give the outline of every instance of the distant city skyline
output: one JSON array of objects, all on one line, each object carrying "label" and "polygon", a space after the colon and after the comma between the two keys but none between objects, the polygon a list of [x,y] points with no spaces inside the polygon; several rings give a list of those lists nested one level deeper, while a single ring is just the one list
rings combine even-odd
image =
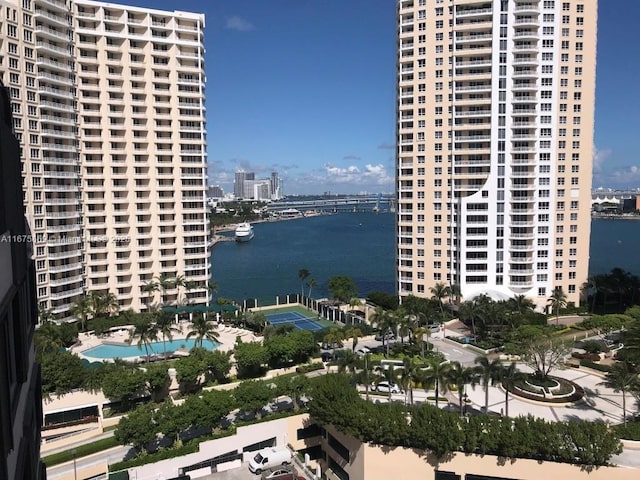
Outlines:
[{"label": "distant city skyline", "polygon": [[[184,0],[179,4],[165,0],[116,0],[112,3],[131,3],[150,8],[192,11],[206,13],[206,45],[209,182],[232,192],[235,171],[241,167],[263,177],[273,170],[279,171],[289,194],[320,194],[325,191],[342,193],[394,191],[395,39],[395,0],[334,0],[299,2],[287,0],[219,0],[210,3],[193,0]],[[632,61],[636,29],[633,21],[640,15],[640,2],[629,0],[599,3],[595,146],[593,187],[635,188],[640,186],[640,147],[635,140],[640,110],[640,91],[634,87],[640,71],[640,64]]]}]

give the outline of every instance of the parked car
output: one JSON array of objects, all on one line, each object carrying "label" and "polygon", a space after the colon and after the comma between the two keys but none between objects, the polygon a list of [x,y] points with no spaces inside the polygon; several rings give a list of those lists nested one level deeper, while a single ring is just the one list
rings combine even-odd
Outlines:
[{"label": "parked car", "polygon": [[249,462],[248,468],[252,473],[261,474],[263,470],[279,466],[291,464],[292,455],[289,449],[286,448],[282,449],[272,447],[260,450]]},{"label": "parked car", "polygon": [[397,384],[386,382],[388,381],[382,381],[374,385],[375,390],[381,393],[403,393],[399,386]]},{"label": "parked car", "polygon": [[324,342],[320,345],[322,350],[327,350],[338,349],[343,348],[343,344],[340,342],[336,342],[330,343]]},{"label": "parked car", "polygon": [[376,341],[382,341],[383,339],[387,341],[391,340],[395,340],[395,335],[393,332],[389,331],[383,334],[382,333],[382,332],[379,333],[374,337]]},{"label": "parked car", "polygon": [[432,325],[428,325],[428,327],[431,332],[432,333],[436,333],[440,332],[441,328],[442,327],[438,324],[430,324]]},{"label": "parked car", "polygon": [[372,351],[369,347],[365,346],[362,346],[358,348],[355,353],[359,355],[364,355],[372,352]]},{"label": "parked car", "polygon": [[276,467],[263,471],[261,476],[261,480],[297,480],[298,477],[296,468],[290,464],[286,466],[280,466]]}]

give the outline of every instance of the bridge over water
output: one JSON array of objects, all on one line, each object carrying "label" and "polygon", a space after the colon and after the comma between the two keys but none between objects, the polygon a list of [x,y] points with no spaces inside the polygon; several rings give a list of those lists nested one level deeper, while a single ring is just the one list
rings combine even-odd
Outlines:
[{"label": "bridge over water", "polygon": [[395,194],[373,194],[369,195],[342,196],[340,197],[282,201],[270,203],[267,207],[267,211],[280,213],[286,210],[293,209],[303,212],[307,211],[330,212],[359,212],[376,211],[385,212],[394,211],[395,207]]}]

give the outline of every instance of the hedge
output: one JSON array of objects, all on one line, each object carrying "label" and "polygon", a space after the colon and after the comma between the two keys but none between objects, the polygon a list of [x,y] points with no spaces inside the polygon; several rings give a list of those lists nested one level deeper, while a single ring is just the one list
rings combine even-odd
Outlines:
[{"label": "hedge", "polygon": [[119,444],[113,436],[94,442],[78,446],[75,449],[67,450],[50,455],[42,459],[43,463],[48,467],[71,461],[75,458],[79,458],[119,446]]},{"label": "hedge", "polygon": [[628,422],[626,425],[622,424],[613,426],[614,431],[617,433],[620,438],[628,440],[636,441],[640,441],[640,418],[637,418]]},{"label": "hedge", "polygon": [[313,363],[302,365],[296,367],[296,373],[303,374],[318,370],[320,370],[325,368],[323,363],[315,362],[317,363]]},{"label": "hedge", "polygon": [[580,365],[589,368],[603,372],[608,372],[612,369],[611,368],[610,366],[597,363],[594,362],[587,359],[583,359],[581,360],[580,361]]}]

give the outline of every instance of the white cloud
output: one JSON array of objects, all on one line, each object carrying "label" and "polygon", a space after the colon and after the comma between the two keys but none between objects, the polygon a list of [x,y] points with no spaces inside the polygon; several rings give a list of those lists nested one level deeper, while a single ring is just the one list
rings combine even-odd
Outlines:
[{"label": "white cloud", "polygon": [[232,30],[243,32],[251,31],[255,29],[254,25],[250,22],[238,16],[233,16],[226,19],[226,28]]},{"label": "white cloud", "polygon": [[593,173],[598,174],[602,172],[603,165],[607,159],[611,157],[612,153],[612,149],[600,149],[596,146],[594,146],[593,151]]}]

